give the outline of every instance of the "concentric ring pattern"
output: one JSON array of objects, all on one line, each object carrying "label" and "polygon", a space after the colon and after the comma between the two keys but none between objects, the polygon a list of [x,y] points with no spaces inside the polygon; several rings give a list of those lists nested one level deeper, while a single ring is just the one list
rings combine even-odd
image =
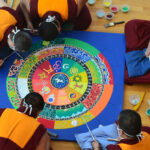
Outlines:
[{"label": "concentric ring pattern", "polygon": [[[113,91],[113,77],[111,69],[107,61],[101,53],[96,49],[90,45],[84,42],[75,39],[65,38],[58,41],[62,41],[60,42],[53,43],[44,48],[43,45],[35,47],[33,51],[21,64],[16,74],[8,76],[7,81],[7,90],[9,98],[13,106],[17,108],[19,101],[18,99],[23,98],[27,94],[32,91],[39,92],[44,97],[45,103],[44,110],[40,114],[39,121],[43,123],[46,127],[54,129],[63,129],[72,128],[84,124],[84,117],[88,122],[94,118],[102,112],[107,105],[110,99],[111,95]],[[38,47],[40,49],[35,49]]]}]

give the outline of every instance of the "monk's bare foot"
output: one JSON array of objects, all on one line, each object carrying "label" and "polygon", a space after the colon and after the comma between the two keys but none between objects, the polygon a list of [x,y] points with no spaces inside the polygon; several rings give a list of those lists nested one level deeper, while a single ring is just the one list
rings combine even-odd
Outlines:
[{"label": "monk's bare foot", "polygon": [[1,68],[4,62],[4,60],[2,59],[0,59],[0,66]]}]

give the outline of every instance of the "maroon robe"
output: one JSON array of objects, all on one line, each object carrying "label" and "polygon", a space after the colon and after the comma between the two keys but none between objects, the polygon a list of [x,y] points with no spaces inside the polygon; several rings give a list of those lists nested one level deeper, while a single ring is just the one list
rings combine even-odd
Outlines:
[{"label": "maroon robe", "polygon": [[[1,7],[0,9],[6,10],[7,11],[13,16],[14,16],[17,21],[17,22],[16,26],[20,29],[24,28],[23,27],[23,18],[21,18],[21,17],[16,11],[11,8],[7,7]],[[0,43],[0,48],[2,48],[7,41],[8,37],[8,36],[14,27],[15,26],[10,26],[6,31],[4,35],[3,39]]]},{"label": "maroon robe", "polygon": [[[127,52],[135,50],[141,50],[147,47],[150,40],[150,21],[143,20],[139,20],[135,19],[136,20],[132,20],[126,23],[125,28],[125,32],[126,46],[126,50]],[[128,72],[126,67],[125,72],[125,83],[129,84],[138,83],[150,83],[150,72],[142,76],[130,78],[129,77]]]},{"label": "maroon robe", "polygon": [[[72,23],[73,23],[75,31],[76,30],[84,30],[88,28],[88,27],[91,23],[92,19],[89,11],[86,5],[83,8],[80,13],[78,17],[76,17],[77,11],[77,6],[74,0],[68,0],[68,21]],[[38,0],[31,0],[30,3],[30,16],[33,24],[35,28],[38,28],[39,24],[39,23],[43,22],[44,19],[47,18],[48,15],[53,15],[51,16],[55,15],[58,20],[59,20],[61,24],[63,23],[60,14],[54,11],[50,11],[46,13],[43,17],[44,18],[40,18],[38,14]],[[19,14],[23,17],[24,17],[23,14],[22,9],[21,11],[20,5],[19,5],[16,10],[17,10],[18,14]]]},{"label": "maroon robe", "polygon": [[[41,123],[35,131],[31,138],[25,146],[24,148],[20,148],[17,144],[7,138],[0,137],[0,149],[3,149],[4,147],[4,150],[35,150],[38,144],[41,139],[41,137],[46,133],[46,129]],[[25,108],[23,107],[21,107],[17,110],[20,112],[24,112]],[[5,109],[1,108],[0,109],[0,118],[3,113]],[[26,113],[28,116],[29,111],[27,111]]]}]

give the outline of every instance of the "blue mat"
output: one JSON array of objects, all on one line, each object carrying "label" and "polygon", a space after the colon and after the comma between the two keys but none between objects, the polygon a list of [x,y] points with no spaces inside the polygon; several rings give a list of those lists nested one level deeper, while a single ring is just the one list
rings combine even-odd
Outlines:
[{"label": "blue mat", "polygon": [[[120,111],[122,110],[123,106],[124,81],[124,77],[125,57],[125,38],[124,34],[104,33],[93,32],[79,31],[74,31],[70,32],[62,32],[59,37],[62,38],[71,38],[80,40],[87,43],[91,45],[100,51],[103,56],[105,57],[111,68],[113,74],[114,86],[112,95],[109,101],[109,102],[105,108],[97,117],[87,123],[91,129],[97,128],[99,124],[106,125],[110,124],[116,121],[117,118]],[[6,85],[6,81],[9,71],[9,69],[14,60],[17,56],[18,55],[14,54],[5,62],[4,66],[0,70],[0,96],[1,98],[0,103],[0,107],[3,108],[10,107],[8,108],[13,108],[8,97],[7,89]],[[79,133],[87,132],[87,128],[84,124],[82,125],[74,128],[64,129],[48,129],[52,132],[56,132],[59,136],[59,140],[75,140],[74,134]],[[35,43],[41,40],[39,37],[33,37],[33,43]],[[27,57],[31,52],[27,52],[29,53],[23,54],[23,57]]]}]

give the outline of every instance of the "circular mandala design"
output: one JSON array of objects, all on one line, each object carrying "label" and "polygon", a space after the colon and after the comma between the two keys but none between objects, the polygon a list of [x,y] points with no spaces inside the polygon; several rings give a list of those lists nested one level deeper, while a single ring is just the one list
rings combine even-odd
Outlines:
[{"label": "circular mandala design", "polygon": [[[46,125],[47,128],[62,129],[73,128],[80,125],[84,124],[84,120],[86,117],[87,122],[93,119],[100,114],[107,105],[110,99],[113,89],[113,78],[112,74],[111,69],[107,61],[104,57],[98,50],[86,43],[72,39],[65,39],[65,44],[60,43],[53,45],[49,45],[49,47],[42,47],[37,50],[35,45],[35,51],[27,57],[25,61],[21,64],[19,68],[20,68],[15,76],[8,77],[7,82],[7,87],[8,95],[14,107],[17,107],[17,102],[11,99],[15,97],[20,99],[30,92],[34,91],[39,93],[43,96],[45,101],[45,105],[43,110],[40,114],[39,121]],[[10,91],[9,85],[15,82],[14,88],[14,92]],[[76,46],[77,42],[79,44]]]}]

